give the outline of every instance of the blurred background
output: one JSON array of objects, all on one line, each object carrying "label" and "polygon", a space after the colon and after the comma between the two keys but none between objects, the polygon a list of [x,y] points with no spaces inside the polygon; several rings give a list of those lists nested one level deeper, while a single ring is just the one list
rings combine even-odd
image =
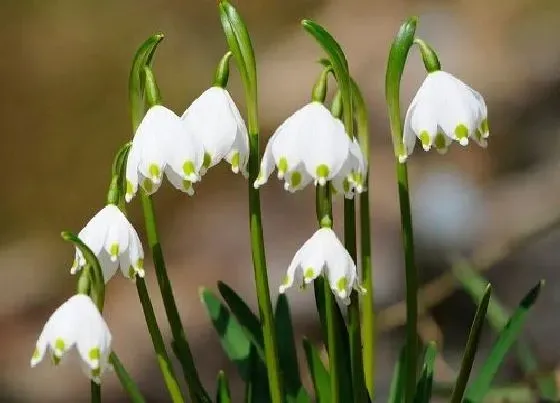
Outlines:
[{"label": "blurred background", "polygon": [[[421,337],[438,340],[444,355],[437,368],[438,379],[449,380],[454,376],[475,305],[449,275],[450,257],[460,255],[471,259],[495,285],[495,294],[510,309],[542,277],[548,281],[524,334],[534,348],[545,372],[554,371],[560,361],[560,347],[557,336],[560,329],[560,230],[556,229],[560,214],[560,52],[557,42],[560,2],[553,0],[500,0],[410,1],[245,0],[234,2],[249,26],[256,50],[260,83],[260,112],[263,142],[286,116],[308,101],[322,52],[298,25],[302,18],[312,18],[325,25],[342,44],[348,57],[352,74],[362,88],[370,109],[372,143],[370,193],[371,197],[376,302],[380,339],[378,371],[380,399],[384,394],[403,336],[403,269],[393,159],[384,101],[384,71],[390,42],[403,19],[416,13],[420,18],[418,33],[438,51],[443,67],[482,92],[489,107],[491,134],[489,149],[453,147],[445,157],[417,149],[409,164],[418,244],[417,256],[423,277]],[[0,100],[0,159],[6,169],[0,199],[0,362],[0,402],[88,402],[89,384],[69,359],[54,370],[47,361],[32,371],[28,364],[36,338],[50,313],[74,291],[75,279],[68,274],[74,251],[58,237],[63,228],[76,232],[103,206],[113,155],[132,136],[126,95],[128,72],[136,47],[151,34],[162,31],[167,36],[157,51],[155,70],[165,103],[179,114],[212,82],[214,67],[226,49],[214,1],[3,0],[0,4],[0,32],[5,40],[0,72],[4,96]],[[214,288],[218,278],[228,283],[255,305],[248,235],[245,179],[231,174],[225,166],[212,169],[190,198],[165,186],[157,193],[157,211],[163,244],[177,301],[205,384],[213,391],[216,372],[223,368],[235,379],[234,368],[227,363],[199,300],[199,286]],[[134,285],[117,276],[108,286],[106,317],[112,331],[116,350],[151,402],[166,400]],[[274,293],[295,250],[315,230],[313,191],[290,195],[273,179],[262,191],[265,236],[271,287]],[[311,295],[294,290],[289,293],[298,332],[318,338],[317,320]],[[410,55],[401,93],[404,110],[425,75],[418,53]],[[152,271],[148,263],[147,279],[163,332],[169,333]],[[105,401],[121,401],[123,395],[114,375],[108,375],[104,384]],[[512,381],[532,382],[511,359],[502,373]],[[233,69],[230,90],[243,112],[243,97],[238,77]],[[135,202],[131,214],[139,229],[143,220]],[[485,347],[494,339],[488,331]]]}]

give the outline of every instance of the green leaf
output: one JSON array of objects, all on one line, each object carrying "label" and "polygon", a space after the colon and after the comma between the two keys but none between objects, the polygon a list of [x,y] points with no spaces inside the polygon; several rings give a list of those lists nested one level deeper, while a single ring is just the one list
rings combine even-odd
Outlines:
[{"label": "green leaf", "polygon": [[482,331],[492,291],[491,286],[488,284],[476,311],[469,334],[462,361],[460,370],[452,395],[450,402],[453,403],[460,403],[463,397],[471,372]]},{"label": "green leaf", "polygon": [[435,360],[437,353],[437,347],[435,342],[430,342],[426,347],[422,372],[422,374],[419,380],[417,387],[414,403],[429,403],[431,398],[434,372],[434,366]]},{"label": "green leaf", "polygon": [[247,381],[250,375],[249,370],[249,363],[251,348],[251,342],[237,320],[215,295],[207,289],[202,288],[200,292],[201,300],[207,311],[214,327],[219,335],[221,344],[229,359],[235,364],[242,379]]},{"label": "green leaf", "polygon": [[488,357],[481,368],[480,372],[471,385],[467,390],[465,402],[472,403],[476,403],[481,401],[489,390],[492,382],[496,374],[506,355],[518,336],[527,317],[529,311],[538,298],[541,289],[545,281],[540,281],[537,285],[533,287],[523,299],[500,334],[497,340],[493,346]]},{"label": "green leaf", "polygon": [[161,32],[150,37],[140,46],[135,55],[129,77],[129,102],[131,106],[132,121],[134,125],[133,129],[136,130],[137,125],[140,123],[143,117],[145,108],[144,103],[144,68],[152,65],[153,56],[158,45],[163,40],[164,36]]},{"label": "green leaf", "polygon": [[93,301],[95,302],[100,312],[104,311],[103,310],[105,295],[105,282],[103,273],[99,262],[96,256],[86,244],[76,235],[68,231],[63,231],[60,236],[66,241],[70,242],[79,249],[92,269],[94,286],[95,291],[92,296]]},{"label": "green leaf", "polygon": [[311,402],[310,398],[301,381],[298,361],[290,310],[287,298],[284,294],[280,294],[277,300],[275,312],[275,316],[279,359],[287,402],[290,403],[294,402],[301,403]]},{"label": "green leaf", "polygon": [[217,389],[216,396],[216,403],[231,403],[231,398],[228,379],[223,370],[218,373]]},{"label": "green leaf", "polygon": [[328,403],[332,402],[330,388],[330,376],[324,364],[321,359],[320,354],[314,345],[305,337],[303,340],[303,347],[305,352],[308,369],[312,378],[316,402],[319,403]]},{"label": "green leaf", "polygon": [[246,381],[246,388],[245,403],[253,403],[270,402],[271,398],[268,385],[267,370],[263,361],[259,356],[253,344],[251,348],[248,369],[249,369],[248,378]]},{"label": "green leaf", "polygon": [[125,390],[129,398],[132,403],[144,403],[145,400],[140,391],[137,385],[128,373],[119,359],[115,352],[111,352],[109,356],[109,361],[113,367],[118,378],[121,384]]},{"label": "green leaf", "polygon": [[388,403],[400,403],[403,401],[405,388],[406,364],[406,345],[401,350],[398,360],[395,365],[391,382]]},{"label": "green leaf", "polygon": [[264,360],[264,354],[263,350],[264,346],[263,338],[263,334],[260,322],[257,316],[253,313],[251,309],[235,291],[225,283],[221,281],[218,281],[218,289],[222,297],[233,314],[247,333],[248,336],[256,347],[260,357]]},{"label": "green leaf", "polygon": [[[528,378],[534,379],[538,391],[539,397],[543,400],[556,401],[560,399],[560,392],[558,389],[554,372],[542,373],[539,367],[538,361],[529,344],[521,339],[516,340],[516,355],[521,367]],[[481,300],[484,288],[489,284],[486,279],[473,269],[468,261],[464,260],[458,260],[453,266],[453,272],[467,293],[477,302]],[[497,332],[501,332],[505,326],[510,315],[508,311],[499,301],[494,295],[490,300],[487,315],[487,319],[492,328]]]}]

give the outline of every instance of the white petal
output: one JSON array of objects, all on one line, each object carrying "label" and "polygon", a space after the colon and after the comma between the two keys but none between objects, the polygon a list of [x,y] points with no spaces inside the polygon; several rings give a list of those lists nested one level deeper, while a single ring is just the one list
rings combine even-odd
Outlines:
[{"label": "white petal", "polygon": [[144,277],[145,273],[144,268],[144,255],[143,248],[137,233],[133,227],[130,234],[129,259],[134,270],[139,277]]},{"label": "white petal", "polygon": [[193,134],[180,125],[176,125],[173,132],[170,132],[170,145],[169,158],[168,162],[173,171],[182,178],[191,182],[197,182],[200,178],[200,173],[204,158],[204,151],[201,144]]},{"label": "white petal", "polygon": [[269,140],[266,147],[261,161],[259,174],[253,186],[257,189],[258,188],[267,182],[270,175],[273,171],[275,166],[275,163],[272,151],[272,145],[274,141],[275,137],[277,133],[275,133]]},{"label": "white petal", "polygon": [[419,98],[411,117],[410,124],[412,130],[420,140],[424,150],[427,151],[431,148],[435,141],[438,125],[437,117],[433,108],[434,103],[431,94],[425,93],[424,96]]},{"label": "white petal", "polygon": [[287,273],[282,283],[279,287],[279,293],[283,293],[289,288],[296,282],[296,284],[302,284],[302,276],[300,268],[300,258],[302,253],[301,249],[296,252],[287,270]]},{"label": "white petal", "polygon": [[107,219],[110,220],[107,224],[108,228],[106,238],[104,242],[104,247],[113,262],[117,261],[120,254],[124,253],[128,248],[128,232],[131,225],[117,206],[113,205],[107,205],[104,209],[107,215]]},{"label": "white petal", "polygon": [[300,153],[302,144],[301,129],[300,131],[302,111],[301,109],[287,119],[275,132],[269,142],[274,160],[278,169],[278,178],[283,180],[285,173],[294,169],[301,161]]},{"label": "white petal", "polygon": [[168,166],[165,170],[166,176],[172,185],[177,189],[181,191],[186,193],[191,196],[194,195],[194,191],[193,186],[191,182],[185,179],[174,171]]},{"label": "white petal", "polygon": [[309,284],[319,276],[322,274],[325,264],[325,256],[322,243],[314,235],[302,248],[303,252],[300,259],[301,261],[300,265],[302,269],[304,284]]},{"label": "white petal", "polygon": [[139,154],[139,149],[140,147],[137,142],[136,144],[133,142],[127,157],[126,169],[125,173],[126,179],[126,186],[125,201],[130,202],[137,192],[139,180],[138,176]]},{"label": "white petal", "polygon": [[403,129],[403,135],[404,155],[399,156],[399,160],[402,164],[406,161],[407,157],[413,153],[416,142],[416,134],[413,129],[411,124],[412,118],[415,112],[416,107],[418,100],[418,92],[415,97],[411,103],[407,111],[405,118]]},{"label": "white petal", "polygon": [[304,188],[313,181],[313,177],[308,174],[303,165],[301,163],[292,170],[287,172],[284,177],[284,189],[292,193],[293,193]]}]

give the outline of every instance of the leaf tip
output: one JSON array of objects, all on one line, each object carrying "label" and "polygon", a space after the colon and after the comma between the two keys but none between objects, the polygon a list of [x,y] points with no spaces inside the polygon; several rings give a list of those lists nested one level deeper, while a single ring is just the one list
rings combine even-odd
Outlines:
[{"label": "leaf tip", "polygon": [[545,284],[545,280],[541,279],[528,293],[523,299],[520,305],[527,309],[531,307],[536,301],[539,296],[540,292],[542,288]]}]

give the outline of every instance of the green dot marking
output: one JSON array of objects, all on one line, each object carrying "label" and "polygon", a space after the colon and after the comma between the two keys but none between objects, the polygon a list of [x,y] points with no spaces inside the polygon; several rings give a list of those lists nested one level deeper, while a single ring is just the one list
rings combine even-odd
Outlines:
[{"label": "green dot marking", "polygon": [[336,287],[339,292],[341,292],[345,291],[348,285],[348,279],[345,277],[343,277],[339,279],[336,284]]},{"label": "green dot marking", "polygon": [[55,341],[54,346],[54,350],[56,355],[60,355],[60,354],[64,353],[65,349],[65,343],[63,339],[61,338],[57,338]]},{"label": "green dot marking", "polygon": [[323,164],[320,165],[316,167],[316,174],[318,178],[327,178],[329,175],[329,168],[327,165]]},{"label": "green dot marking", "polygon": [[232,156],[231,161],[231,165],[234,169],[235,168],[239,167],[240,157],[240,156],[239,152],[235,152]]},{"label": "green dot marking", "polygon": [[457,138],[457,139],[468,138],[469,132],[467,127],[463,124],[459,124],[455,129],[455,131],[454,132]]},{"label": "green dot marking", "polygon": [[113,257],[117,257],[119,253],[119,244],[117,243],[112,243],[110,247],[110,255]]},{"label": "green dot marking", "polygon": [[278,162],[277,166],[279,173],[285,173],[288,169],[288,163],[286,158],[285,157],[281,157]]},{"label": "green dot marking", "polygon": [[191,175],[195,173],[195,169],[194,165],[192,161],[186,161],[183,165],[183,171],[185,175]]},{"label": "green dot marking", "polygon": [[445,138],[443,133],[439,132],[438,132],[435,138],[434,144],[437,149],[442,149],[446,148],[446,143]]},{"label": "green dot marking", "polygon": [[149,165],[148,171],[152,178],[159,178],[161,173],[159,166],[153,163]]},{"label": "green dot marking", "polygon": [[301,184],[302,180],[302,176],[300,172],[299,172],[296,171],[291,174],[291,186],[294,188],[298,187]]},{"label": "green dot marking", "polygon": [[431,137],[428,131],[424,130],[420,132],[419,137],[420,140],[424,148],[425,147],[431,147],[432,143]]},{"label": "green dot marking", "polygon": [[147,178],[143,180],[142,186],[147,193],[152,193],[153,189],[153,184],[151,180]]},{"label": "green dot marking", "polygon": [[310,279],[314,278],[315,274],[314,269],[310,267],[311,268],[307,268],[304,273],[304,278],[306,279]]},{"label": "green dot marking", "polygon": [[212,159],[211,155],[207,152],[205,152],[203,158],[203,167],[208,169],[212,161]]}]

